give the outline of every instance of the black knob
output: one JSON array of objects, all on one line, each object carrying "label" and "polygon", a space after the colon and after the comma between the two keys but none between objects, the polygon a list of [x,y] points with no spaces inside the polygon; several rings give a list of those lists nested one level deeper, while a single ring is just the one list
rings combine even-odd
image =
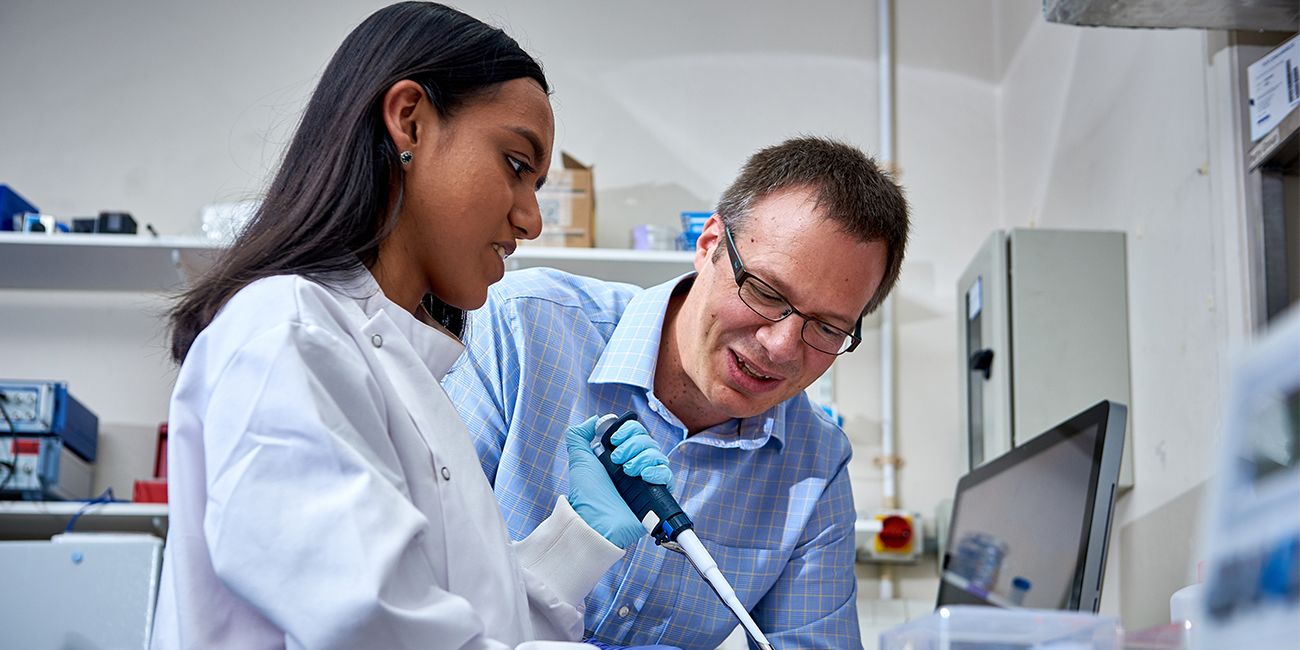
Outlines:
[{"label": "black knob", "polygon": [[986,348],[977,351],[972,354],[969,361],[971,372],[981,372],[987,381],[990,377],[994,354],[993,350]]}]

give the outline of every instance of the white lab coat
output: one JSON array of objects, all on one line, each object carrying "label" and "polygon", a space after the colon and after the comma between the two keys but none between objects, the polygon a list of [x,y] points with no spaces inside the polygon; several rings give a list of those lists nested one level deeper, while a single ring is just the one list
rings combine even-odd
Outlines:
[{"label": "white lab coat", "polygon": [[589,527],[561,497],[552,516],[527,539],[512,544],[465,427],[438,383],[463,347],[444,331],[424,324],[386,298],[370,274],[363,270],[341,293],[296,276],[261,279],[237,293],[195,341],[180,370],[170,408],[169,467],[171,515],[152,644],[156,648],[509,648],[590,647],[577,644],[523,643],[535,639],[577,639],[582,631],[582,599],[623,552]]}]

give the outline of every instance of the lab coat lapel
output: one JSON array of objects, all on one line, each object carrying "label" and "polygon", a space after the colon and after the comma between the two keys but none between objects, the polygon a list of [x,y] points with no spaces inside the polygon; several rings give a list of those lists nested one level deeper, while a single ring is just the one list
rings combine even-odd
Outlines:
[{"label": "lab coat lapel", "polygon": [[[381,310],[362,327],[365,337],[373,342],[374,335],[382,336],[382,344],[374,351],[403,408],[409,415],[430,453],[431,465],[427,471],[432,478],[443,519],[444,547],[449,550],[446,560],[448,588],[475,603],[487,604],[509,590],[523,593],[523,580],[512,560],[513,550],[508,547],[509,539],[494,496],[483,472],[466,427],[433,373],[448,359],[433,359],[431,368],[425,355],[444,351],[422,350],[420,354]],[[504,630],[517,625],[527,617],[526,603],[521,602],[521,608],[499,621],[489,615],[490,607],[482,611],[487,628]],[[464,547],[477,549],[479,555],[472,561],[458,561],[450,555],[450,549]],[[496,554],[487,551],[501,547],[506,553]]]},{"label": "lab coat lapel", "polygon": [[436,456],[439,442],[433,438],[438,428],[429,418],[433,413],[431,409],[417,407],[417,405],[428,405],[434,392],[441,391],[441,387],[428,366],[420,362],[420,357],[401,334],[386,313],[381,310],[368,320],[362,328],[363,336],[373,345],[379,342],[374,352],[385,373],[389,378],[396,396],[411,419],[437,462]]}]

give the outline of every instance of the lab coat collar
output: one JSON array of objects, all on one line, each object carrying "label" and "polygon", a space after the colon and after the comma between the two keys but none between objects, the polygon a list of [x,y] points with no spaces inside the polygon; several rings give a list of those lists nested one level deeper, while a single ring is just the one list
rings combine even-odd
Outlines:
[{"label": "lab coat collar", "polygon": [[422,360],[436,379],[441,381],[452,365],[464,351],[464,344],[441,325],[433,322],[424,322],[389,299],[384,293],[370,272],[362,269],[348,287],[347,295],[353,296],[370,321],[383,314],[409,343],[418,358]]}]

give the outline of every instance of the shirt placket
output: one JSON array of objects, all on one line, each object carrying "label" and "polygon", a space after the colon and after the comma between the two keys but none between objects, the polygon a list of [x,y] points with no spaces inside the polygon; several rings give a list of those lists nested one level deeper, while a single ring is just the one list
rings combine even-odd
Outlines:
[{"label": "shirt placket", "polygon": [[[622,587],[598,631],[601,637],[621,639],[625,642],[645,643],[652,642],[660,637],[672,618],[666,613],[671,612],[679,595],[675,589],[655,589],[661,582],[665,560],[669,551],[658,547],[652,538],[645,536],[633,550],[622,580]],[[651,392],[647,391],[644,395],[644,407],[659,417],[643,419],[642,423],[667,456],[674,473],[674,482],[686,493],[690,478],[686,464],[679,462],[685,432],[678,421]],[[639,616],[648,610],[651,615]]]}]

